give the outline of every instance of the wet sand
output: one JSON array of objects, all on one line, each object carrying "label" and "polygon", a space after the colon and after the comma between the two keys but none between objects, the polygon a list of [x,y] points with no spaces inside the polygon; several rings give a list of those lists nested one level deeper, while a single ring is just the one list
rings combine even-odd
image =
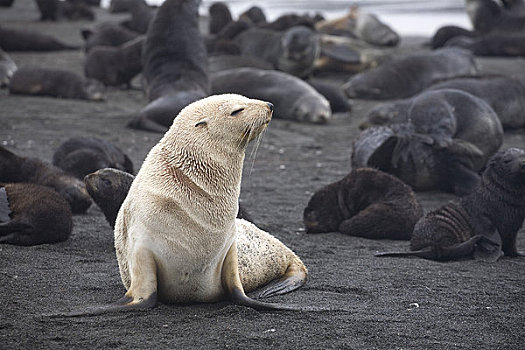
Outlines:
[{"label": "wet sand", "polygon": [[[94,204],[85,215],[75,215],[72,238],[60,244],[23,247],[0,245],[0,349],[76,348],[159,349],[224,348],[329,349],[522,349],[525,338],[525,259],[504,258],[493,264],[472,260],[445,263],[416,259],[374,258],[375,251],[408,248],[408,242],[362,239],[335,233],[311,235],[305,233],[302,224],[302,212],[313,191],[346,175],[350,170],[351,142],[358,133],[358,125],[375,102],[355,100],[351,114],[338,114],[329,125],[317,126],[279,120],[272,121],[254,159],[247,156],[242,186],[241,201],[258,226],[272,233],[297,253],[309,268],[309,280],[304,287],[292,293],[267,300],[297,305],[313,305],[332,310],[321,312],[261,312],[227,303],[184,305],[160,305],[147,311],[74,318],[47,318],[43,314],[112,302],[124,294],[113,246],[113,233],[99,209]],[[9,96],[6,90],[0,90],[0,143],[17,153],[50,161],[57,146],[71,136],[95,136],[112,141],[129,155],[137,170],[149,150],[162,135],[125,128],[128,114],[147,104],[141,90],[108,89],[106,102],[99,103],[28,96]],[[12,9],[0,9],[0,24],[7,26],[32,28],[56,35],[66,42],[82,45],[79,28],[91,24],[87,22],[40,23],[31,1],[18,0]],[[30,64],[66,68],[82,73],[83,50],[47,53],[10,53],[19,67]],[[483,71],[512,73],[525,78],[525,59],[479,59]],[[449,194],[429,192],[417,194],[427,211],[455,197]],[[525,148],[525,130],[506,133],[503,147],[515,146]],[[111,16],[100,9],[97,21],[125,17]],[[518,237],[518,247],[525,251],[525,236],[523,228]],[[411,45],[418,47],[422,40],[414,39],[403,42],[404,50]]]}]

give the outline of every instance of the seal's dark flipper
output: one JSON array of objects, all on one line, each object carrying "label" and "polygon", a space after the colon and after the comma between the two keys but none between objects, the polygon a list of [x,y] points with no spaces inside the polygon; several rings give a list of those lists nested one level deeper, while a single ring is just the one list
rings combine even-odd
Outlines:
[{"label": "seal's dark flipper", "polygon": [[153,132],[164,133],[168,130],[168,128],[151,120],[141,113],[138,114],[138,115],[128,122],[127,126],[130,128],[149,131]]},{"label": "seal's dark flipper", "polygon": [[349,64],[361,64],[361,56],[358,51],[353,49],[346,45],[341,45],[333,43],[322,44],[321,50],[321,54],[338,61]]},{"label": "seal's dark flipper", "polygon": [[48,314],[42,315],[46,317],[69,317],[92,316],[109,313],[124,312],[124,311],[141,310],[152,308],[157,304],[157,293],[154,293],[147,298],[134,301],[132,297],[124,296],[116,302],[108,305],[93,306],[64,313]]},{"label": "seal's dark flipper", "polygon": [[5,187],[1,187],[3,188],[0,188],[0,222],[7,222],[11,220],[9,214],[11,214],[11,211],[9,206],[9,202],[7,197],[7,193]]},{"label": "seal's dark flipper", "polygon": [[256,298],[264,298],[276,295],[280,295],[288,293],[300,287],[306,283],[307,276],[304,269],[291,265],[287,270],[283,277],[274,280],[270,282],[264,286],[254,291],[251,295]]},{"label": "seal's dark flipper", "polygon": [[480,238],[475,247],[474,254],[474,258],[490,262],[494,262],[498,260],[503,255],[501,239],[498,232],[495,230],[489,235],[485,235]]},{"label": "seal's dark flipper", "polygon": [[455,260],[471,256],[475,249],[477,242],[484,237],[480,235],[477,235],[464,242],[445,247],[431,246],[419,250],[407,252],[388,252],[378,253],[374,256],[383,257],[407,257],[414,256],[439,261],[444,261]]},{"label": "seal's dark flipper", "polygon": [[414,251],[398,252],[379,252],[374,255],[377,257],[416,257],[428,259],[433,259],[436,254],[435,250],[433,248],[429,247],[423,249]]}]

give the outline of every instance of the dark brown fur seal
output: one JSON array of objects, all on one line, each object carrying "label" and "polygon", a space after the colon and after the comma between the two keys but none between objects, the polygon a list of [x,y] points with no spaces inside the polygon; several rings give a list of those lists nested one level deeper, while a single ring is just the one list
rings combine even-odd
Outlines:
[{"label": "dark brown fur seal", "polygon": [[263,70],[252,68],[238,68],[229,70],[222,71],[212,76],[212,94],[219,94],[231,92],[241,94],[251,98],[260,99],[271,101],[275,105],[274,114],[275,118],[287,119],[312,123],[317,124],[322,124],[328,122],[332,115],[329,102],[311,86],[302,80],[292,75],[283,72],[272,70]]},{"label": "dark brown fur seal", "polygon": [[[84,183],[89,194],[102,211],[107,221],[113,229],[117,215],[120,208],[129,191],[129,189],[135,177],[130,173],[112,168],[105,168],[89,174],[84,177]],[[245,208],[239,202],[239,209],[237,217],[251,222],[253,221]]]},{"label": "dark brown fur seal", "polygon": [[116,86],[125,85],[131,88],[131,80],[142,71],[142,52],[144,40],[141,36],[117,47],[96,47],[87,53],[84,63],[84,72],[86,77],[98,80],[107,86]]},{"label": "dark brown fur seal", "polygon": [[108,141],[94,137],[75,137],[67,140],[58,147],[53,156],[53,165],[82,180],[86,175],[102,168],[115,168],[129,173],[133,173],[133,163],[125,153],[119,148],[112,143]]},{"label": "dark brown fur seal", "polygon": [[51,69],[35,67],[20,67],[13,75],[10,80],[9,87],[10,94],[38,95],[62,98],[81,99],[93,101],[100,101],[105,100],[103,84],[93,79],[85,79],[76,73],[71,71],[56,69]]},{"label": "dark brown fur seal", "polygon": [[43,33],[32,30],[9,28],[0,25],[0,47],[7,52],[18,51],[48,51],[71,50],[75,50],[79,48],[78,46],[66,44],[60,41],[54,37]]},{"label": "dark brown fur seal", "polygon": [[0,88],[4,87],[8,85],[11,78],[14,73],[18,68],[16,64],[10,57],[7,53],[0,48]]},{"label": "dark brown fur seal", "polygon": [[342,179],[320,189],[313,195],[304,211],[303,220],[308,233],[332,232],[337,231],[349,235],[374,239],[396,239],[409,240],[415,224],[423,214],[423,210],[411,188],[395,177],[379,170],[368,168],[355,169]]},{"label": "dark brown fur seal", "polygon": [[516,236],[525,219],[525,151],[515,148],[510,148],[497,153],[492,157],[483,173],[480,185],[476,190],[467,196],[428,213],[416,224],[412,237],[410,245],[412,252],[380,253],[379,256],[414,256],[436,260],[456,260],[474,255],[492,260],[496,260],[503,254],[510,257],[525,256],[524,252],[518,252],[516,244]]},{"label": "dark brown fur seal", "polygon": [[27,182],[50,187],[54,189],[64,197],[69,204],[73,213],[84,213],[92,203],[91,199],[86,190],[83,182],[57,168],[36,158],[21,157],[6,149],[0,146],[0,182],[8,183],[9,182]]},{"label": "dark brown fur seal", "polygon": [[452,89],[457,89],[467,92],[484,100],[493,108],[502,124],[504,129],[513,129],[525,127],[525,86],[520,80],[505,76],[483,76],[481,77],[463,77],[451,79],[431,85],[427,90]]},{"label": "dark brown fur seal", "polygon": [[28,183],[13,183],[9,184],[0,184],[0,243],[28,246],[40,244],[61,242],[67,240],[70,235],[73,224],[71,211],[69,205],[63,197],[52,188]]},{"label": "dark brown fur seal", "polygon": [[403,108],[408,112],[394,116],[392,120],[383,121],[385,126],[376,126],[363,131],[354,142],[352,154],[352,168],[361,167],[374,167],[395,175],[416,190],[440,190],[463,195],[471,192],[479,181],[478,172],[485,166],[486,162],[499,148],[503,141],[503,129],[496,113],[485,101],[463,91],[451,89],[426,91],[407,101]]},{"label": "dark brown fur seal", "polygon": [[199,0],[167,0],[162,4],[150,26],[144,45],[143,58],[143,76],[146,87],[146,92],[150,103],[145,107],[128,123],[129,127],[159,132],[165,132],[172,123],[177,114],[188,104],[208,95],[209,91],[208,71],[206,50],[198,26],[198,10]]},{"label": "dark brown fur seal", "polygon": [[466,50],[446,48],[427,53],[416,53],[405,57],[395,58],[382,64],[376,68],[354,75],[343,85],[343,89],[348,97],[368,99],[388,99],[408,97],[413,95],[427,87],[438,80],[461,76],[477,75],[478,71],[472,54]]},{"label": "dark brown fur seal", "polygon": [[84,47],[85,51],[88,52],[95,47],[100,46],[119,46],[140,36],[139,34],[112,22],[104,22],[97,25],[93,28],[85,28],[80,31],[85,42]]}]

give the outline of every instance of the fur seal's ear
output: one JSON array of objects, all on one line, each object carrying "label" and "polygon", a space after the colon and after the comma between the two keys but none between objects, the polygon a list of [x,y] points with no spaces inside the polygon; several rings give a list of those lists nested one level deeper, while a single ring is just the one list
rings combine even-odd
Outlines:
[{"label": "fur seal's ear", "polygon": [[201,120],[195,124],[195,127],[198,127],[202,125],[203,126],[207,125],[208,121],[208,118],[205,118]]}]

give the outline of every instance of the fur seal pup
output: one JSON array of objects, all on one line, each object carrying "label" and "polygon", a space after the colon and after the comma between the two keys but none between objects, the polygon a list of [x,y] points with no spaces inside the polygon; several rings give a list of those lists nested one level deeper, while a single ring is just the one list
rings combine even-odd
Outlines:
[{"label": "fur seal pup", "polygon": [[51,187],[64,197],[69,204],[73,213],[83,213],[88,209],[92,202],[90,197],[86,190],[83,182],[64,172],[60,169],[36,158],[21,157],[6,149],[0,146],[0,182],[11,183],[26,182]]},{"label": "fur seal pup", "polygon": [[24,29],[12,28],[8,28],[4,26],[0,26],[0,47],[7,52],[18,51],[48,51],[71,50],[75,50],[80,47],[73,45],[69,45],[60,41],[54,37],[37,31]]},{"label": "fur seal pup", "polygon": [[212,85],[211,90],[213,94],[218,94],[232,92],[246,95],[247,97],[272,101],[275,107],[274,118],[286,119],[321,124],[326,123],[331,117],[330,105],[327,99],[316,91],[312,86],[300,79],[292,75],[286,73],[273,70],[263,70],[252,68],[239,68],[218,72],[212,76]]},{"label": "fur seal pup", "polygon": [[0,243],[27,246],[40,244],[61,242],[67,240],[71,233],[73,224],[71,211],[69,205],[65,199],[53,189],[45,186],[27,183],[12,183],[10,184],[0,184]]},{"label": "fur seal pup", "polygon": [[88,52],[84,61],[84,73],[86,77],[98,80],[107,86],[117,86],[126,85],[128,88],[131,87],[131,80],[142,71],[142,52],[144,40],[142,37],[138,37],[117,47],[96,47]]},{"label": "fur seal pup", "polygon": [[[246,290],[259,286],[258,276],[268,261],[258,247],[263,242],[254,240],[247,248],[242,248],[239,225],[250,225],[236,220],[244,154],[247,143],[261,134],[271,120],[272,104],[238,95],[228,94],[211,96],[197,101],[184,108],[174,120],[173,124],[160,141],[151,149],[141,167],[118,213],[115,225],[115,248],[122,280],[128,292],[117,303],[70,314],[91,314],[152,307],[158,301],[166,303],[213,302],[228,298],[238,304],[260,309],[281,309],[287,307],[253,300],[245,295],[239,268],[241,260],[250,265],[245,268],[254,276],[245,276]],[[305,283],[306,271],[305,266],[296,262],[287,266],[283,278],[275,285],[270,283],[271,295]],[[245,260],[239,253],[245,251],[252,255]],[[270,262],[271,269],[278,264]]]},{"label": "fur seal pup", "polygon": [[143,54],[143,79],[145,83],[149,104],[139,111],[128,124],[129,127],[159,132],[165,132],[171,124],[176,115],[187,105],[208,95],[209,91],[207,56],[203,39],[199,31],[198,20],[198,9],[200,1],[196,0],[166,0],[159,9],[149,28],[144,45]]},{"label": "fur seal pup", "polygon": [[409,240],[415,224],[423,214],[423,210],[411,188],[395,177],[379,170],[368,168],[360,168],[352,171],[342,179],[323,187],[314,193],[304,210],[303,219],[307,233],[333,232],[338,231],[344,234],[373,239],[396,239]]},{"label": "fur seal pup", "polygon": [[486,102],[493,108],[502,124],[504,129],[515,129],[525,127],[525,86],[520,80],[505,76],[482,76],[480,77],[462,77],[446,80],[432,85],[425,90],[457,89],[467,92],[482,99]]},{"label": "fur seal pup", "polygon": [[468,257],[472,255],[494,261],[502,255],[512,257],[525,256],[523,252],[517,251],[516,240],[517,234],[525,219],[525,151],[515,148],[510,148],[498,152],[489,161],[487,167],[483,173],[481,182],[475,191],[457,201],[453,201],[438,209],[428,213],[416,224],[410,244],[411,252],[378,253],[378,256],[414,256],[436,260],[453,260]]},{"label": "fur seal pup", "polygon": [[103,22],[92,28],[85,28],[81,30],[81,34],[84,40],[84,50],[88,52],[95,47],[100,46],[119,46],[140,36],[139,34],[112,22]]},{"label": "fur seal pup", "polygon": [[[89,174],[84,177],[84,183],[89,194],[102,211],[111,227],[114,228],[116,219],[118,212],[128,193],[135,176],[127,172],[112,168],[104,168]],[[246,210],[239,204],[239,210],[236,218],[244,219],[251,222],[252,220]]]},{"label": "fur seal pup", "polygon": [[11,78],[14,73],[18,68],[16,64],[10,57],[7,53],[0,48],[0,88],[8,86],[9,82]]},{"label": "fur seal pup", "polygon": [[88,174],[94,172],[99,169],[108,168],[115,168],[129,173],[133,173],[133,164],[127,155],[122,152],[122,150],[109,141],[94,137],[74,137],[67,140],[59,146],[53,155],[53,165],[82,180]]},{"label": "fur seal pup", "polygon": [[240,49],[241,54],[261,58],[271,63],[277,69],[299,77],[304,77],[309,75],[312,71],[315,60],[319,57],[320,47],[317,35],[313,30],[305,26],[295,26],[283,32],[257,27],[250,28],[237,35],[233,40]]},{"label": "fur seal pup", "polygon": [[116,219],[118,212],[128,193],[132,183],[135,177],[131,174],[127,172],[113,168],[103,168],[86,175],[83,180],[85,184],[87,191],[97,205],[101,210],[110,226],[114,228]]},{"label": "fur seal pup", "polygon": [[444,48],[429,52],[417,53],[402,57],[392,59],[375,68],[360,73],[353,76],[343,85],[343,89],[347,96],[351,98],[376,99],[390,99],[408,97],[415,94],[439,80],[460,76],[476,75],[478,71],[472,54],[465,50],[453,48]]},{"label": "fur seal pup", "polygon": [[20,67],[13,75],[10,80],[9,87],[10,94],[38,95],[62,98],[80,99],[94,101],[103,101],[105,97],[104,93],[105,89],[102,83],[94,79],[85,79],[73,71],[43,68],[26,66],[27,67]]},{"label": "fur seal pup", "polygon": [[354,142],[352,154],[352,168],[363,167],[374,167],[396,176],[418,191],[437,189],[462,195],[469,193],[474,189],[479,181],[478,172],[485,166],[486,162],[499,148],[503,141],[503,129],[496,113],[485,101],[466,92],[452,89],[444,89],[421,93],[411,100],[406,108],[408,113],[399,115],[382,126],[373,127],[363,131]]}]

